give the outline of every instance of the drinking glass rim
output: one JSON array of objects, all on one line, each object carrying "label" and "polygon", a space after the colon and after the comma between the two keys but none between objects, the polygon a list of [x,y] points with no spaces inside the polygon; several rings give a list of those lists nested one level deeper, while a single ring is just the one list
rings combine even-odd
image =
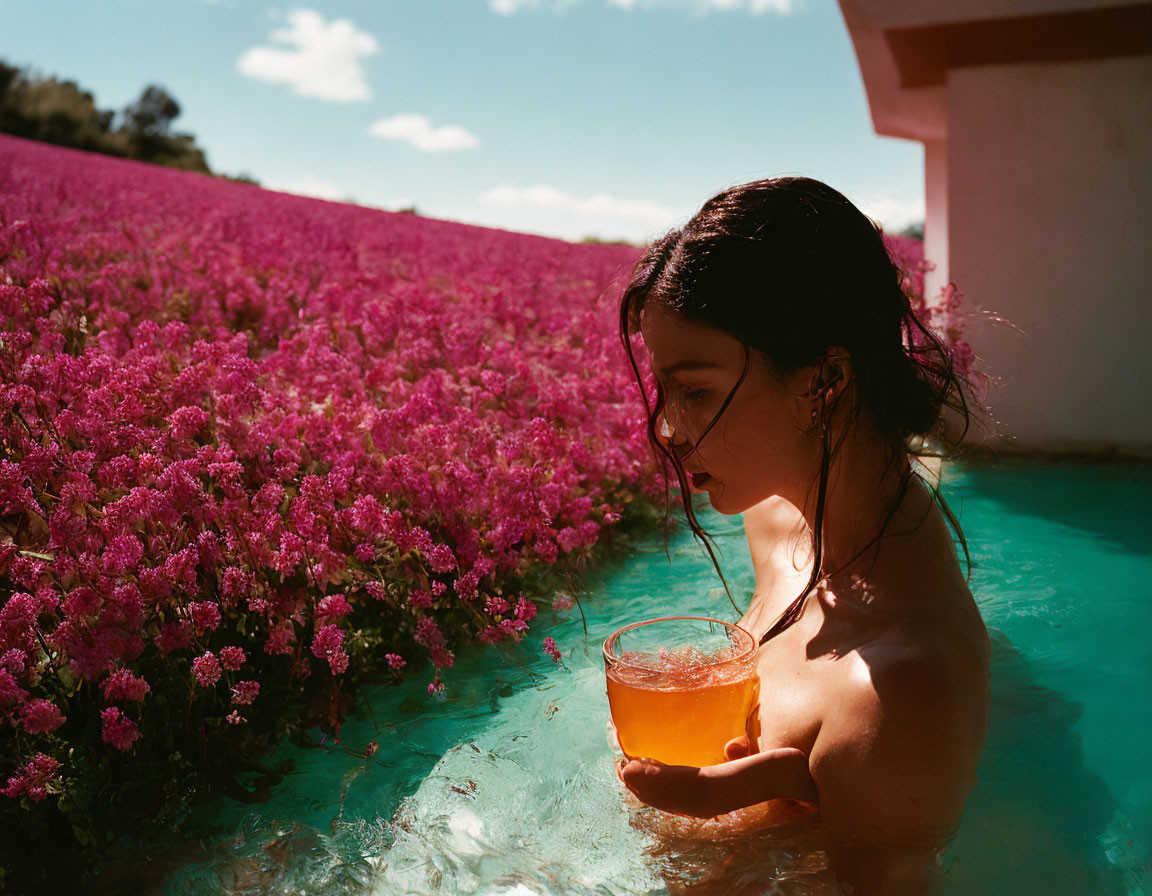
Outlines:
[{"label": "drinking glass rim", "polygon": [[611,654],[610,646],[619,636],[634,628],[659,622],[681,620],[692,620],[716,623],[743,632],[750,640],[750,648],[737,656],[701,665],[716,666],[744,661],[755,654],[758,646],[752,634],[736,623],[730,623],[713,617],[691,616],[666,616],[632,623],[617,630],[607,637],[602,645],[602,653],[606,662],[610,665],[620,665],[633,669],[650,671],[649,667],[633,664]]}]

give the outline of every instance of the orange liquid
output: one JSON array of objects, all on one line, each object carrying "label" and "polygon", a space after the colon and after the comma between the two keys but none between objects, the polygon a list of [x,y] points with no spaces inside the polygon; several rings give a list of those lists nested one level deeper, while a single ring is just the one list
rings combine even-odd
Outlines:
[{"label": "orange liquid", "polygon": [[643,687],[623,681],[615,670],[608,670],[607,689],[612,719],[621,748],[627,757],[647,757],[669,764],[696,766],[712,765],[725,761],[724,746],[730,739],[749,733],[746,727],[759,695],[759,680],[753,667],[747,675],[713,684],[676,688],[674,678],[665,678],[661,688]]}]

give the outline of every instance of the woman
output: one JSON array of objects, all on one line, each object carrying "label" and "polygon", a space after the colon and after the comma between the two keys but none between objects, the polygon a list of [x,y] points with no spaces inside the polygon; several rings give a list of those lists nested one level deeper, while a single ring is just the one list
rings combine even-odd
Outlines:
[{"label": "woman", "polygon": [[[633,758],[618,769],[625,786],[652,807],[704,818],[760,803],[771,819],[810,814],[835,843],[836,871],[859,892],[920,892],[928,886],[927,868],[960,820],[987,728],[988,638],[957,558],[948,523],[956,520],[918,472],[909,445],[928,436],[947,448],[943,430],[958,420],[967,426],[967,405],[947,348],[917,321],[878,228],[838,192],[811,178],[779,178],[736,186],[712,197],[687,224],[654,244],[639,265],[620,306],[622,337],[649,410],[649,439],[676,472],[690,525],[712,553],[691,509],[690,492],[704,492],[721,514],[743,513],[756,568],[756,593],[741,622],[759,640],[759,733],[728,744],[727,763],[695,769]],[[631,343],[639,334],[655,377],[655,400],[650,399]]]}]

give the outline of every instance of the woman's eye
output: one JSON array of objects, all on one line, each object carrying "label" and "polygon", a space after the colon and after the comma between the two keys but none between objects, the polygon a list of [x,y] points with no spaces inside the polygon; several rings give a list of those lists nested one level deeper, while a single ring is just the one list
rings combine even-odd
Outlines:
[{"label": "woman's eye", "polygon": [[704,396],[707,390],[706,389],[690,390],[685,389],[683,392],[684,399],[690,401],[698,400]]}]

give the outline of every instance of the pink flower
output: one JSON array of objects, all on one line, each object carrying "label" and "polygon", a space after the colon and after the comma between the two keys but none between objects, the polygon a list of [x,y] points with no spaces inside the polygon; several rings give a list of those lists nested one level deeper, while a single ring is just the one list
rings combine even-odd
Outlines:
[{"label": "pink flower", "polygon": [[537,615],[537,609],[535,605],[524,597],[520,597],[516,606],[516,618],[526,623],[531,621]]},{"label": "pink flower", "polygon": [[231,725],[236,725],[241,724],[247,721],[245,717],[240,714],[238,710],[232,710],[225,718],[226,722]]},{"label": "pink flower", "polygon": [[21,717],[25,730],[31,734],[51,733],[57,729],[65,722],[66,718],[57,705],[47,699],[32,699],[21,708]]},{"label": "pink flower", "polygon": [[21,704],[30,696],[27,691],[20,687],[17,681],[7,669],[0,668],[0,709]]},{"label": "pink flower", "polygon": [[18,774],[9,778],[6,786],[0,793],[11,798],[27,796],[34,802],[42,801],[48,794],[47,785],[53,781],[61,765],[58,761],[39,751],[23,768]]},{"label": "pink flower", "polygon": [[343,594],[336,594],[323,597],[317,606],[316,613],[317,619],[322,622],[341,617],[352,612],[352,608]]},{"label": "pink flower", "polygon": [[173,438],[177,440],[189,439],[201,429],[209,419],[209,413],[200,407],[185,406],[177,409],[169,417],[169,421]]},{"label": "pink flower", "polygon": [[391,668],[396,672],[405,666],[406,662],[403,657],[393,653],[387,653],[384,658],[388,663]]},{"label": "pink flower", "polygon": [[26,652],[22,649],[13,647],[5,651],[0,657],[0,668],[6,669],[14,675],[19,675],[24,672],[27,664],[28,656]]},{"label": "pink flower", "polygon": [[221,591],[224,606],[230,606],[249,594],[253,590],[255,578],[254,574],[236,567],[227,567],[221,579]]},{"label": "pink flower", "polygon": [[556,644],[555,640],[551,636],[544,638],[543,645],[543,651],[554,659],[554,660],[558,665],[561,660],[561,653]]},{"label": "pink flower", "polygon": [[147,681],[122,668],[114,671],[105,679],[101,686],[105,700],[110,701],[120,699],[141,702],[150,690],[150,686]]},{"label": "pink flower", "polygon": [[110,542],[104,554],[103,560],[105,571],[111,575],[119,575],[134,570],[139,563],[143,556],[143,547],[138,538],[133,535],[123,535],[115,538]]},{"label": "pink flower", "polygon": [[153,641],[162,653],[167,653],[187,647],[191,644],[193,636],[192,628],[185,620],[165,623],[160,632]]},{"label": "pink flower", "polygon": [[570,609],[575,606],[575,602],[572,596],[564,592],[557,592],[554,597],[552,604],[553,608],[557,610],[565,610]]},{"label": "pink flower", "polygon": [[456,567],[456,559],[452,551],[448,546],[441,544],[434,544],[424,551],[425,556],[434,572],[441,573],[448,572]]},{"label": "pink flower", "polygon": [[218,658],[210,651],[206,651],[204,654],[194,659],[192,664],[192,668],[199,685],[206,688],[214,686],[219,679],[222,671]]},{"label": "pink flower", "polygon": [[506,613],[510,608],[508,603],[503,597],[492,597],[485,601],[485,610],[489,615],[496,616]]},{"label": "pink flower", "polygon": [[495,370],[486,369],[480,372],[481,383],[491,394],[497,397],[501,396],[504,391],[506,384],[504,376]]},{"label": "pink flower", "polygon": [[236,671],[240,669],[246,661],[246,655],[244,651],[241,647],[233,645],[224,646],[220,651],[219,656],[221,664],[225,670],[232,671]]},{"label": "pink flower", "polygon": [[252,703],[260,691],[260,686],[259,682],[252,680],[248,680],[239,682],[231,688],[231,703],[236,704],[246,705]]},{"label": "pink flower", "polygon": [[414,637],[417,642],[422,644],[429,649],[434,664],[438,669],[451,666],[454,661],[454,654],[447,649],[445,637],[436,622],[428,617],[423,617],[418,620]]},{"label": "pink flower", "polygon": [[292,644],[296,641],[294,625],[290,622],[284,622],[276,625],[270,629],[264,647],[264,652],[271,655],[286,655],[292,653],[293,649]]},{"label": "pink flower", "polygon": [[566,552],[571,552],[582,546],[583,542],[579,530],[573,527],[566,527],[559,531],[556,538],[560,548]]},{"label": "pink flower", "polygon": [[216,603],[209,601],[202,601],[189,604],[189,611],[194,625],[198,634],[203,634],[206,630],[211,631],[219,627],[222,618],[219,607]]},{"label": "pink flower", "polygon": [[117,707],[108,707],[101,712],[102,726],[101,737],[104,742],[122,751],[128,751],[140,735],[137,725]]},{"label": "pink flower", "polygon": [[342,674],[347,668],[349,660],[342,646],[344,639],[344,632],[334,625],[329,624],[323,626],[318,630],[311,647],[313,653],[316,657],[327,660],[333,674]]}]

